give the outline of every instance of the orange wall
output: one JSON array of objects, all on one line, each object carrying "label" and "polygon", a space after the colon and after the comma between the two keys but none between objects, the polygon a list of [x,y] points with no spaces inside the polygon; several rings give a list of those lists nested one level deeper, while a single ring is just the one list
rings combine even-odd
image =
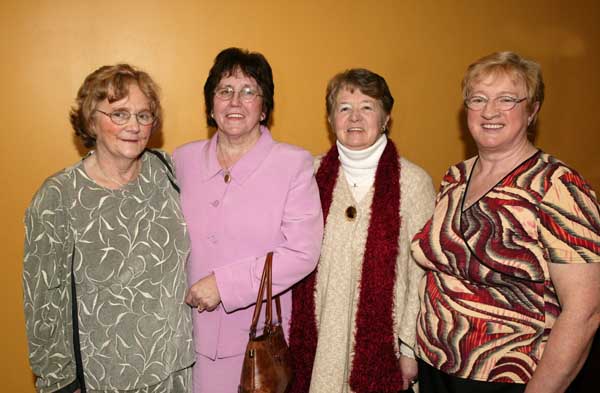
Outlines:
[{"label": "orange wall", "polygon": [[66,115],[83,77],[99,66],[126,60],[149,71],[162,87],[166,117],[162,147],[168,151],[187,141],[207,136],[203,111],[202,87],[215,55],[224,47],[241,46],[264,53],[274,69],[276,90],[273,132],[277,139],[300,145],[317,154],[330,146],[325,122],[324,93],[326,83],[335,73],[349,67],[367,67],[385,76],[396,99],[391,136],[397,141],[402,154],[427,169],[437,184],[447,166],[465,158],[466,145],[461,139],[459,84],[465,67],[476,58],[497,50],[513,50],[541,62],[547,86],[547,99],[540,116],[538,145],[578,169],[596,188],[600,190],[600,123],[596,118],[600,96],[600,6],[596,1],[516,0],[497,2],[449,1],[354,1],[350,0],[262,1],[65,1],[3,0],[0,4],[0,80],[4,93],[0,97],[0,119],[2,126],[0,166],[5,183],[0,213],[4,224],[0,230],[5,248],[0,289],[3,302],[1,334],[4,339],[0,368],[8,378],[2,390],[8,392],[33,392],[32,381],[27,361],[20,283],[23,233],[22,215],[31,197],[44,178],[80,158]]}]

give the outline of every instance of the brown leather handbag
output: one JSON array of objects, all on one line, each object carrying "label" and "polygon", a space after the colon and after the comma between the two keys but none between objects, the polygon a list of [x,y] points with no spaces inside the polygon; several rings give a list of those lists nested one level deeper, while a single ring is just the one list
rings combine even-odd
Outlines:
[{"label": "brown leather handbag", "polygon": [[[275,325],[272,321],[272,261],[273,253],[269,252],[266,258],[249,334],[249,340],[245,353],[238,393],[285,393],[288,389],[293,376],[293,372],[291,364],[291,356],[286,342],[281,324],[281,308],[279,296],[275,297],[278,322]],[[266,305],[264,329],[262,335],[256,337],[256,329],[261,309],[265,288],[266,286]]]}]

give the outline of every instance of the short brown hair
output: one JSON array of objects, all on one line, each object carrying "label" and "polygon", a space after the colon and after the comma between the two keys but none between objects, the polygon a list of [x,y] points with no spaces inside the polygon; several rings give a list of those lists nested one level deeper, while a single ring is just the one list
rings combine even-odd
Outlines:
[{"label": "short brown hair", "polygon": [[463,99],[468,98],[472,85],[483,78],[492,75],[504,74],[514,79],[519,79],[525,84],[527,92],[527,102],[529,110],[533,110],[535,103],[538,103],[540,108],[544,100],[544,84],[540,65],[534,61],[526,59],[515,53],[510,51],[505,51],[501,52],[496,52],[481,58],[469,66],[466,71],[462,83],[462,89]]},{"label": "short brown hair", "polygon": [[379,101],[386,115],[390,114],[393,108],[394,100],[385,79],[376,73],[366,69],[359,68],[349,69],[336,75],[329,81],[326,92],[326,103],[327,115],[330,121],[339,91],[344,88],[352,90],[356,87],[362,93]]},{"label": "short brown hair", "polygon": [[70,109],[70,121],[76,135],[82,139],[84,146],[90,148],[96,145],[96,137],[91,130],[92,116],[98,103],[106,99],[111,103],[122,99],[128,96],[130,84],[137,84],[140,89],[150,102],[150,111],[155,115],[155,121],[153,125],[153,131],[162,129],[162,110],[159,97],[159,87],[146,72],[140,70],[128,64],[104,65],[87,76],[78,91],[74,106]]},{"label": "short brown hair", "polygon": [[271,66],[263,55],[257,52],[250,52],[247,50],[233,47],[222,50],[215,59],[204,86],[205,106],[207,123],[209,127],[217,127],[217,123],[212,116],[215,90],[222,78],[230,76],[239,70],[246,76],[254,79],[260,88],[263,102],[262,110],[265,116],[259,123],[263,125],[268,125],[271,113],[274,108],[274,86]]}]

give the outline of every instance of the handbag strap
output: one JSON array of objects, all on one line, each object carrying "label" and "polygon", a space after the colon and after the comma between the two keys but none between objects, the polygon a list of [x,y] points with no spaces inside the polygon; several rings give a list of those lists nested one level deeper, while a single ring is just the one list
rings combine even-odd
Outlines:
[{"label": "handbag strap", "polygon": [[180,189],[175,180],[174,181],[175,176],[174,172],[171,166],[164,156],[162,154],[155,150],[150,149],[146,148],[145,151],[152,154],[158,158],[164,165],[168,171],[167,176],[168,179],[174,189],[177,193],[180,193]]},{"label": "handbag strap", "polygon": [[[72,383],[56,391],[56,393],[63,393],[74,392],[78,387],[81,393],[87,393],[82,359],[80,338],[79,331],[78,310],[77,295],[74,268],[76,253],[76,238],[73,236],[73,244],[70,265],[70,277],[71,305],[72,339],[72,346],[75,364],[75,381]],[[65,187],[63,190],[63,202],[65,210],[68,211],[68,207],[74,199],[72,187]],[[72,222],[72,217],[69,213],[67,216],[67,232],[74,236],[71,228]]]},{"label": "handbag strap", "polygon": [[266,287],[267,295],[266,299],[265,322],[264,327],[265,325],[265,330],[270,330],[272,323],[272,251],[267,256],[265,264],[264,270],[267,270]]},{"label": "handbag strap", "polygon": [[74,268],[74,263],[76,248],[75,250],[75,243],[73,246],[71,262],[71,275],[72,317],[73,339],[73,349],[75,358],[76,372],[76,381],[78,382],[81,393],[86,393],[85,381],[81,355],[79,331],[78,314],[78,309]]},{"label": "handbag strap", "polygon": [[[269,252],[266,257],[260,284],[258,291],[257,298],[249,333],[251,338],[255,338],[256,334],[256,329],[262,306],[263,296],[266,287],[266,296],[265,325],[265,331],[272,330],[273,325],[272,320],[272,266],[273,252]],[[279,296],[278,294],[275,298],[276,308],[278,323],[281,323],[281,308]]]},{"label": "handbag strap", "polygon": [[[272,300],[271,302],[272,296],[272,269],[273,271],[272,262],[272,251],[271,254],[271,260],[268,265],[269,270],[268,277],[268,282],[267,286],[268,292],[268,301],[267,305],[268,315],[266,315],[266,321],[267,321],[266,325],[270,328],[274,325],[272,322],[272,314],[271,310]],[[274,296],[276,306],[277,318],[277,323],[281,325],[282,319],[281,313],[280,295]]]}]

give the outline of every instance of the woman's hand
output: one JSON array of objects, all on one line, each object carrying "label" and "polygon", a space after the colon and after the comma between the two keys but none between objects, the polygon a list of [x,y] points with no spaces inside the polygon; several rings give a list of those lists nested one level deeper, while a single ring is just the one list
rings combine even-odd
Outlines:
[{"label": "woman's hand", "polygon": [[185,301],[189,305],[198,309],[198,312],[209,311],[213,311],[219,304],[221,300],[214,273],[203,278],[198,281],[189,288]]},{"label": "woman's hand", "polygon": [[406,390],[413,385],[416,380],[418,372],[418,365],[416,359],[401,355],[399,360],[400,364],[400,367],[402,375],[402,386],[401,390]]}]

